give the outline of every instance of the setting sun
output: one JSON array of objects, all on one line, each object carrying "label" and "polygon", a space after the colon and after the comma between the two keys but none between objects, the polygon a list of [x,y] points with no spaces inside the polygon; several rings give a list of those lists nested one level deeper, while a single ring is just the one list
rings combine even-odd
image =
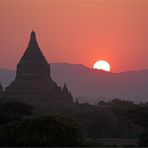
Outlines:
[{"label": "setting sun", "polygon": [[101,60],[97,61],[93,66],[94,69],[97,69],[107,71],[109,72],[111,68],[110,69],[110,65],[107,61]]}]

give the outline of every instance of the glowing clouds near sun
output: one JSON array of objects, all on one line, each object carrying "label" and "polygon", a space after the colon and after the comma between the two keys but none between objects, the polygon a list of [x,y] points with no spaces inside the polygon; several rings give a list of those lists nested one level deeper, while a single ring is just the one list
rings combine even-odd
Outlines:
[{"label": "glowing clouds near sun", "polygon": [[96,69],[107,71],[109,72],[111,68],[110,69],[110,65],[107,61],[101,60],[97,61],[95,64],[94,62],[93,68]]}]

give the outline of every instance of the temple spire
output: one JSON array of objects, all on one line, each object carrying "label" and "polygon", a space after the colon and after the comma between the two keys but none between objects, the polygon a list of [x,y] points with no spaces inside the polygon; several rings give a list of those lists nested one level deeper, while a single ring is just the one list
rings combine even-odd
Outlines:
[{"label": "temple spire", "polygon": [[30,39],[27,48],[24,53],[22,57],[17,65],[17,72],[16,77],[19,78],[24,79],[25,76],[25,79],[30,79],[29,77],[31,77],[31,79],[48,79],[48,80],[51,79],[50,74],[50,66],[42,53],[39,47],[36,39],[36,35],[34,31],[32,31],[30,35]]},{"label": "temple spire", "polygon": [[68,90],[66,83],[64,83],[63,90],[62,90],[64,98],[72,98],[71,92]]},{"label": "temple spire", "polygon": [[3,88],[1,82],[0,83],[0,92],[4,91],[3,90]]},{"label": "temple spire", "polygon": [[67,93],[68,92],[69,93],[66,83],[64,83],[63,89],[64,90],[62,91]]},{"label": "temple spire", "polygon": [[28,46],[28,48],[39,48],[36,38],[36,35],[34,31],[32,31],[30,36],[30,40]]},{"label": "temple spire", "polygon": [[36,40],[36,35],[34,31],[32,31],[31,34],[31,38],[32,40]]}]

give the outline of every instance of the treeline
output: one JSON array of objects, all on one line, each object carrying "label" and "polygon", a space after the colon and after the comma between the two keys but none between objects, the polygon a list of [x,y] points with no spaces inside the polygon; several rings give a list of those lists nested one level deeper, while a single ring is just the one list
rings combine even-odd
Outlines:
[{"label": "treeline", "polygon": [[[87,104],[88,103],[81,104],[77,101],[76,103],[56,102],[52,102],[47,112],[36,111],[35,107],[31,105],[25,103],[17,102],[8,102],[0,104],[0,146],[82,146],[97,145],[94,141],[100,138],[139,138],[139,146],[148,146],[148,103],[136,104],[132,102],[119,99],[114,99],[108,102],[101,101],[95,106]],[[86,139],[92,139],[92,144],[88,143]]]},{"label": "treeline", "polygon": [[33,112],[33,107],[30,105],[25,103],[17,102],[8,102],[0,104],[0,146],[9,146],[13,147],[20,146],[37,146],[35,147],[42,146],[55,146],[53,147],[62,146],[83,146],[83,137],[80,131],[78,124],[70,118],[68,118],[60,113],[56,113],[38,114],[32,114]]}]

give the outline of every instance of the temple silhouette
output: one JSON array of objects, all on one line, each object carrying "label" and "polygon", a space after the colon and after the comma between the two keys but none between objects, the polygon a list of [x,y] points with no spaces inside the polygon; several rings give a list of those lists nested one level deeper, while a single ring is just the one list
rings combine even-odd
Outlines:
[{"label": "temple silhouette", "polygon": [[[15,78],[8,87],[6,87],[4,93],[3,91],[3,96],[5,100],[9,100],[10,101],[14,100],[17,101],[21,101],[34,104],[35,103],[37,103],[37,99],[38,100],[42,101],[43,100],[47,102],[60,101],[69,102],[73,102],[73,98],[66,85],[66,82],[63,87],[64,88],[59,87],[52,79],[50,75],[50,66],[41,51],[38,44],[36,39],[36,35],[34,31],[31,32],[30,40],[28,46],[20,60],[18,64],[17,65],[16,76]],[[2,92],[2,87],[0,84],[0,89]]]},{"label": "temple silhouette", "polygon": [[0,99],[2,96],[3,92],[3,88],[1,82],[0,84]]}]

